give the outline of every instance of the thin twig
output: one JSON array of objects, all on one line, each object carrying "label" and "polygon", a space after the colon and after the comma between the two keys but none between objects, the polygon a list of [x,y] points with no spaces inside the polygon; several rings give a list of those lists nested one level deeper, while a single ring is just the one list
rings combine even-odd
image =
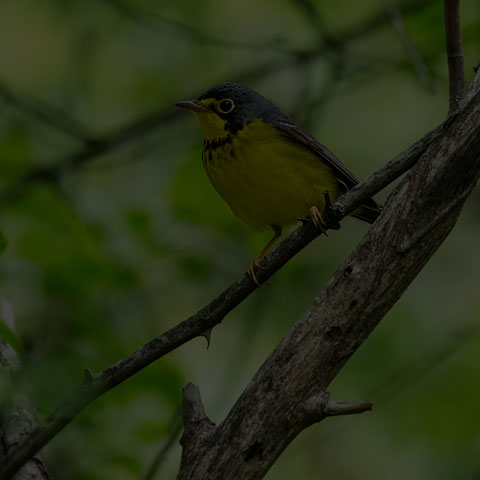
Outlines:
[{"label": "thin twig", "polygon": [[[87,371],[83,382],[42,424],[29,438],[0,461],[0,480],[7,480],[20,466],[45,445],[86,407],[102,394],[118,385],[153,362],[190,340],[201,335],[221,322],[226,315],[252,293],[258,287],[246,273],[206,306],[190,317],[100,373],[93,374]],[[365,200],[385,187],[411,167],[430,144],[442,132],[443,124],[398,155],[384,166],[331,205],[324,217],[328,225],[335,225],[346,215],[362,204]],[[263,283],[283,266],[288,261],[321,233],[309,222],[300,227],[287,237],[262,263],[262,268],[257,273],[258,282]]]},{"label": "thin twig", "polygon": [[446,46],[449,75],[449,115],[455,113],[462,105],[466,91],[466,85],[464,67],[464,60],[462,48],[462,40],[460,22],[460,11],[459,0],[444,0],[444,10],[446,41]]},{"label": "thin twig", "polygon": [[326,405],[325,412],[326,416],[335,416],[344,415],[359,414],[363,413],[367,411],[371,411],[373,407],[373,403],[360,401],[331,401]]},{"label": "thin twig", "polygon": [[303,402],[303,415],[307,424],[317,423],[330,416],[337,416],[357,414],[363,413],[367,411],[371,411],[374,403],[361,401],[330,401],[330,393],[325,391],[319,394],[315,394]]}]

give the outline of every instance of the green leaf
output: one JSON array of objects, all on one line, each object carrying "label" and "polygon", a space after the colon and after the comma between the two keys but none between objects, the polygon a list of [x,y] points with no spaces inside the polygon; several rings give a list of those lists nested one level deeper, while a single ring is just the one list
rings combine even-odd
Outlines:
[{"label": "green leaf", "polygon": [[14,349],[18,356],[22,357],[24,352],[22,344],[19,338],[13,330],[6,324],[4,320],[0,316],[0,337],[6,342]]}]

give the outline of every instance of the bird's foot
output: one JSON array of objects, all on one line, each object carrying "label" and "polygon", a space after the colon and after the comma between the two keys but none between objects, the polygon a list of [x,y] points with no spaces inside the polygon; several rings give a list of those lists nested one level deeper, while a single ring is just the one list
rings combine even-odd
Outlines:
[{"label": "bird's foot", "polygon": [[328,236],[326,230],[327,225],[324,220],[322,214],[318,208],[317,206],[311,206],[309,210],[310,217],[315,226],[326,236]]},{"label": "bird's foot", "polygon": [[247,271],[248,274],[255,284],[259,287],[261,285],[257,278],[255,270],[256,268],[260,269],[264,269],[264,267],[260,265],[260,263],[263,258],[256,257],[250,264]]}]

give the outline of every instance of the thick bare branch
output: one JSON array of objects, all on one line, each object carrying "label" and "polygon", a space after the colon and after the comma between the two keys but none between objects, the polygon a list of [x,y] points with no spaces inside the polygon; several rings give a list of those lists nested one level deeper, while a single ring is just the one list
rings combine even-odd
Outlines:
[{"label": "thick bare branch", "polygon": [[462,105],[464,98],[466,85],[464,67],[464,60],[462,48],[462,39],[460,23],[460,0],[444,0],[444,12],[446,39],[446,45],[449,75],[449,115],[456,112]]},{"label": "thick bare branch", "polygon": [[[324,404],[322,394],[346,362],[365,340],[385,314],[398,299],[447,236],[455,224],[465,201],[477,182],[480,172],[480,93],[476,92],[467,106],[445,126],[444,134],[436,139],[423,154],[421,159],[391,195],[383,213],[351,255],[338,270],[310,308],[294,326],[253,378],[226,418],[203,444],[197,444],[196,457],[182,463],[179,478],[192,480],[229,479],[245,478],[251,480],[261,479],[284,449],[300,432],[316,420],[305,406],[305,400],[319,395],[317,405]],[[339,405],[331,408],[342,410]]]},{"label": "thick bare branch", "polygon": [[310,424],[318,422],[329,416],[335,416],[357,414],[372,410],[373,404],[369,402],[357,401],[330,401],[330,396],[328,392],[322,392],[319,394],[315,394],[307,399],[303,404],[303,408],[305,409],[305,418],[308,419],[308,424]]}]

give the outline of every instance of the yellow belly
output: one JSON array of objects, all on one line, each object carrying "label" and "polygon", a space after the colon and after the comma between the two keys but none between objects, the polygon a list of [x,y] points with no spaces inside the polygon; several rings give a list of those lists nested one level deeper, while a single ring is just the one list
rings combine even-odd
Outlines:
[{"label": "yellow belly", "polygon": [[275,129],[258,120],[254,120],[232,136],[232,141],[208,150],[204,148],[203,159],[204,167],[213,186],[230,207],[235,215],[252,227],[258,229],[276,226],[283,227],[294,223],[298,217],[306,217],[311,206],[316,205],[321,211],[325,205],[324,192],[328,191],[332,201],[340,195],[340,189],[332,169],[310,150],[279,135]]}]

